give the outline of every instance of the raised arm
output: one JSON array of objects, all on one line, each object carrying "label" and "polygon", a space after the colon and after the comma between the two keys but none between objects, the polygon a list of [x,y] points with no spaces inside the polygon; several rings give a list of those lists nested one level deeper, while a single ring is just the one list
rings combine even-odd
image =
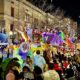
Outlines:
[{"label": "raised arm", "polygon": [[22,34],[23,32],[17,29],[15,29],[18,33]]}]

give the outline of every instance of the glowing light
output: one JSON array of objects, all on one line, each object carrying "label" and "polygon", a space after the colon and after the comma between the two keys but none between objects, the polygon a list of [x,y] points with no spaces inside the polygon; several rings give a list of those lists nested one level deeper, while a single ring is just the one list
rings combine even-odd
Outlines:
[{"label": "glowing light", "polygon": [[13,32],[11,31],[10,30],[9,35],[13,35]]}]

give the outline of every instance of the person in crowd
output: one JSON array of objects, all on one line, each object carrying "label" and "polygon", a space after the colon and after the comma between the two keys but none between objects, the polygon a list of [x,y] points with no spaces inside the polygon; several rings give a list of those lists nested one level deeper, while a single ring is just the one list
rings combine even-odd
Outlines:
[{"label": "person in crowd", "polygon": [[[0,51],[1,51],[3,56],[3,61],[2,61],[2,57],[0,57],[0,80],[2,80],[1,75],[2,75],[3,69],[2,63],[4,60],[4,59],[7,60],[7,58],[9,58],[13,59],[7,66],[6,70],[4,72],[4,76],[2,76],[2,77],[6,78],[3,80],[63,80],[62,76],[62,72],[65,79],[66,78],[68,80],[80,80],[80,55],[79,51],[77,55],[77,51],[74,55],[73,53],[75,53],[67,50],[68,47],[70,51],[70,47],[73,48],[73,42],[71,40],[70,36],[66,34],[64,36],[64,32],[61,32],[61,30],[57,28],[53,29],[54,28],[48,28],[46,31],[46,28],[42,28],[42,30],[39,28],[34,28],[34,31],[31,27],[30,29],[30,25],[27,25],[27,28],[23,29],[17,29],[15,30],[21,34],[21,35],[19,38],[18,35],[15,37],[13,44],[11,43],[13,42],[9,42],[9,46],[3,47],[5,46],[0,45]],[[19,65],[17,63],[18,61],[15,62],[14,57],[18,57],[21,67],[21,72],[18,71]],[[5,33],[4,29],[0,31],[1,34],[3,34]],[[36,46],[36,48],[34,51],[30,48],[35,48]],[[46,64],[47,66],[46,72],[45,70]],[[43,34],[45,34],[47,35],[43,37]],[[4,40],[1,40],[0,42],[4,42]],[[36,44],[34,45],[32,47],[32,44]],[[5,57],[5,53],[6,55],[7,57]],[[36,52],[36,54],[33,53]],[[70,57],[68,56],[69,54],[70,56]],[[74,49],[76,50],[75,47]],[[21,26],[20,28],[22,28]],[[18,37],[18,39],[16,38]],[[33,36],[33,40],[32,38]],[[48,68],[49,66],[49,70]],[[54,48],[56,49],[53,49]]]},{"label": "person in crowd", "polygon": [[54,59],[54,70],[58,71],[59,70],[63,70],[61,68],[61,64],[57,58],[55,61]]},{"label": "person in crowd", "polygon": [[39,66],[42,70],[43,71],[44,71],[46,64],[46,62],[43,56],[40,55],[40,51],[38,49],[36,52],[36,56],[34,58],[34,66]]},{"label": "person in crowd", "polygon": [[53,69],[54,65],[53,67],[53,63],[50,63],[49,66],[49,70],[43,73],[43,80],[60,80],[59,74],[54,70]]},{"label": "person in crowd", "polygon": [[60,77],[60,80],[64,80],[62,78],[62,65],[57,58],[55,61],[54,59],[54,64],[52,65],[54,65],[53,69],[57,71]]},{"label": "person in crowd", "polygon": [[27,66],[24,66],[22,72],[20,74],[20,79],[23,80],[34,80],[34,77],[32,72],[29,67],[30,66],[25,65]]},{"label": "person in crowd", "polygon": [[[19,80],[20,70],[20,64],[18,63],[18,59],[17,58],[14,58],[10,59],[6,59],[8,60],[4,63],[5,65],[6,66],[2,69],[6,70],[4,72],[4,80]],[[11,76],[11,77],[10,78],[10,76]]]},{"label": "person in crowd", "polygon": [[78,72],[78,76],[77,80],[80,80],[80,63],[77,68]]},{"label": "person in crowd", "polygon": [[72,68],[73,64],[72,66],[72,62],[71,58],[68,58],[68,64],[67,68]]},{"label": "person in crowd", "polygon": [[25,30],[27,34],[30,38],[31,42],[32,40],[32,31],[33,31],[30,24],[28,22],[27,24],[27,28],[26,26]]},{"label": "person in crowd", "polygon": [[49,59],[47,55],[47,51],[45,51],[47,50],[43,51],[43,56],[47,64],[49,64]]},{"label": "person in crowd", "polygon": [[6,32],[5,28],[2,28],[1,33],[7,34],[6,33]]},{"label": "person in crowd", "polygon": [[22,65],[28,65],[32,72],[34,68],[33,62],[30,56],[27,56],[26,59],[25,63]]},{"label": "person in crowd", "polygon": [[[15,76],[15,80],[20,80],[20,68],[16,66],[14,66],[13,69]],[[19,66],[20,66],[20,65],[19,64]]]},{"label": "person in crowd", "polygon": [[14,72],[12,69],[9,69],[7,74],[6,75],[6,80],[16,80]]},{"label": "person in crowd", "polygon": [[29,42],[29,39],[30,41],[28,34],[27,36],[26,31],[21,31],[17,29],[16,30],[17,32],[21,34],[22,37],[25,41]]},{"label": "person in crowd", "polygon": [[65,75],[67,80],[77,80],[75,78],[73,69],[69,68],[67,70],[66,68]]},{"label": "person in crowd", "polygon": [[34,80],[43,80],[42,71],[42,70],[39,66],[35,66],[34,69]]},{"label": "person in crowd", "polygon": [[68,65],[68,60],[67,62],[66,58],[62,60],[63,71],[65,71],[66,70]]},{"label": "person in crowd", "polygon": [[41,39],[41,33],[38,28],[35,28],[33,31],[33,42],[36,43],[40,43]]}]

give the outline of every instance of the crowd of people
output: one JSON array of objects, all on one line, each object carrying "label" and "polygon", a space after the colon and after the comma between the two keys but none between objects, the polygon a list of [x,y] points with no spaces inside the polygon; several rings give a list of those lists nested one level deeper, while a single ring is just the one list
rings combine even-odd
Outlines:
[{"label": "crowd of people", "polygon": [[[76,48],[75,41],[77,40],[73,37],[69,36],[65,31],[58,28],[59,27],[53,28],[44,29],[46,28],[39,29],[37,28],[31,29],[33,28],[29,27],[31,25],[28,25],[26,29],[25,27],[23,30],[16,29],[14,30],[20,34],[20,38],[12,38],[11,42],[8,42],[8,45],[0,45],[0,80],[80,80],[80,50]],[[1,34],[3,33],[2,31]],[[5,41],[4,39],[3,42]]]}]

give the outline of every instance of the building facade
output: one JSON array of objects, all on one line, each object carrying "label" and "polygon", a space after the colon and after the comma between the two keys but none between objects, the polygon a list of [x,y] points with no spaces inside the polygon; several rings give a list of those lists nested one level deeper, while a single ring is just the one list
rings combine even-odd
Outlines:
[{"label": "building facade", "polygon": [[29,22],[32,26],[33,27],[39,27],[37,28],[47,26],[54,26],[52,25],[56,26],[55,25],[63,27],[65,26],[65,24],[69,23],[70,26],[70,23],[73,27],[73,24],[71,22],[73,21],[69,20],[69,22],[67,18],[65,18],[61,20],[59,17],[60,16],[53,16],[48,13],[43,12],[43,11],[38,8],[34,6],[26,0],[0,0],[0,28],[5,28],[6,32],[9,33],[10,31],[14,31],[17,27],[19,30],[19,28],[23,29],[22,28],[27,25],[25,24]]},{"label": "building facade", "polygon": [[25,0],[0,0],[0,28],[5,27],[7,33],[8,32],[11,30],[15,29],[16,28],[20,28],[20,25],[24,26],[26,22],[28,22],[32,24],[32,25],[37,27],[38,26],[44,26],[46,24],[50,23],[50,26],[53,22],[53,18],[55,18],[49,14],[47,14],[42,11]]}]

